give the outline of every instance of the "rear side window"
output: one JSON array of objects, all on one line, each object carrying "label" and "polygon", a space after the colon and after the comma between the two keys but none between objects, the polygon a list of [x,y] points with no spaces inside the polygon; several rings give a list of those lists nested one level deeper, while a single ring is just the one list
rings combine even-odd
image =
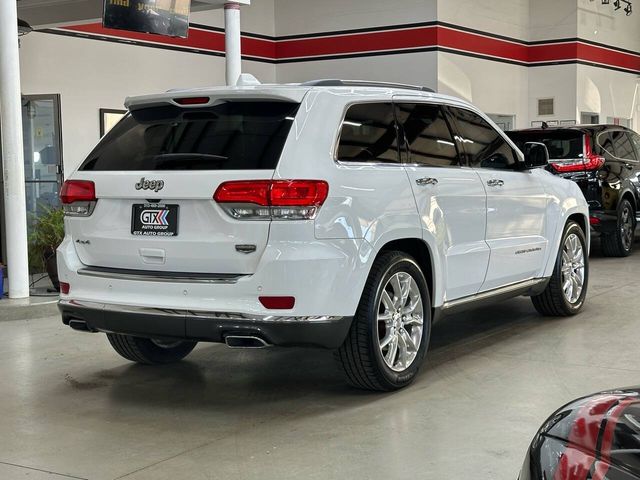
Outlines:
[{"label": "rear side window", "polygon": [[509,169],[513,169],[517,163],[517,156],[511,147],[499,133],[485,120],[475,113],[464,109],[452,107],[450,111],[455,121],[459,136],[458,140],[465,152],[469,166],[476,168]]},{"label": "rear side window", "polygon": [[350,106],[342,125],[337,154],[337,160],[347,162],[399,163],[399,157],[397,131],[393,107],[393,103],[368,103]]},{"label": "rear side window", "polygon": [[602,148],[615,157],[627,160],[637,160],[636,153],[632,141],[631,135],[622,130],[615,130],[598,135],[598,142]]},{"label": "rear side window", "polygon": [[397,105],[397,116],[406,140],[409,157],[408,162],[420,164],[425,166],[442,167],[459,166],[459,159],[453,137],[440,106],[420,103],[416,104],[401,103]]},{"label": "rear side window", "polygon": [[636,154],[636,158],[640,161],[640,135],[634,132],[630,132],[628,133],[631,139],[631,141],[634,146]]},{"label": "rear side window", "polygon": [[167,106],[137,110],[128,115],[107,134],[79,168],[84,171],[180,170],[231,170],[274,169],[278,162],[299,106],[297,103],[269,101],[226,102],[210,107],[196,109]]},{"label": "rear side window", "polygon": [[580,131],[566,130],[558,130],[548,131],[542,130],[540,131],[515,131],[507,132],[507,134],[518,147],[520,150],[524,150],[524,144],[528,142],[540,142],[545,144],[549,153],[550,160],[562,160],[582,158],[584,145],[583,135]]}]

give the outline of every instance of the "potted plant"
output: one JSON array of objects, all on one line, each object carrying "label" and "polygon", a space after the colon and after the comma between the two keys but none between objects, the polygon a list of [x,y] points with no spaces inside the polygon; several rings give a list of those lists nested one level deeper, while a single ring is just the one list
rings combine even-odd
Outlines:
[{"label": "potted plant", "polygon": [[60,289],[58,277],[57,266],[56,249],[62,241],[64,237],[64,214],[62,208],[54,208],[43,206],[41,214],[35,219],[29,239],[29,261],[31,272],[39,272],[46,271],[56,291]]}]

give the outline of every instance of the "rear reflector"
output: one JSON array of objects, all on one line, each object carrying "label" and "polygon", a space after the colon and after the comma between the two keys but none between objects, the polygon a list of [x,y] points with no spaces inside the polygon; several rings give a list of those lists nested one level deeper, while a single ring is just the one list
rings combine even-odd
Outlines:
[{"label": "rear reflector", "polygon": [[260,302],[266,309],[283,310],[289,310],[293,308],[295,304],[295,297],[289,296],[262,296],[258,298]]},{"label": "rear reflector", "polygon": [[60,199],[63,204],[69,204],[80,201],[96,201],[95,192],[95,185],[93,181],[75,180],[66,180],[63,185],[60,192]]},{"label": "rear reflector", "polygon": [[216,191],[213,197],[216,202],[222,205],[226,212],[234,218],[243,219],[262,219],[267,220],[272,218],[293,220],[314,218],[317,211],[327,198],[329,190],[328,182],[317,180],[251,180],[249,181],[232,181],[221,184]]},{"label": "rear reflector", "polygon": [[185,98],[177,98],[173,100],[180,105],[201,105],[209,103],[210,99],[209,97],[189,97]]},{"label": "rear reflector", "polygon": [[70,290],[70,284],[65,282],[61,282],[59,283],[60,287],[60,291],[61,293],[66,295],[69,294]]},{"label": "rear reflector", "polygon": [[589,219],[590,225],[594,225],[595,226],[600,225],[601,221],[599,218],[595,217],[590,217]]}]

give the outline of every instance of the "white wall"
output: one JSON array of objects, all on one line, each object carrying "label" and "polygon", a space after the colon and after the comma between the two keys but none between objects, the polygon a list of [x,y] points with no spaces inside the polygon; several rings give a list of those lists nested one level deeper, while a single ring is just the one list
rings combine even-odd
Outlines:
[{"label": "white wall", "polygon": [[278,36],[339,30],[347,30],[360,28],[431,21],[436,19],[436,0],[323,0],[275,0],[275,8],[276,30]]},{"label": "white wall", "polygon": [[[23,94],[46,94],[59,93],[61,97],[63,151],[65,176],[74,170],[99,140],[99,108],[122,109],[125,96],[165,91],[172,88],[222,85],[225,81],[224,58],[212,56],[47,34],[35,32],[21,39],[21,69]],[[273,0],[257,0],[254,6],[242,10],[242,29],[270,35],[274,35]],[[275,82],[275,66],[271,64],[246,61],[242,63],[244,71],[255,75],[265,82]],[[215,26],[224,25],[221,11],[196,12],[192,18],[193,22]]]},{"label": "white wall", "polygon": [[527,40],[529,27],[529,0],[438,0],[438,7],[437,14],[440,21],[506,36]]},{"label": "white wall", "polygon": [[622,8],[614,12],[613,1],[608,5],[603,5],[601,1],[578,0],[578,17],[577,22],[578,36],[585,39],[636,51],[640,51],[640,14],[637,2],[632,2],[634,10],[632,15],[626,16]]},{"label": "white wall", "polygon": [[632,119],[632,126],[636,131],[640,131],[640,80],[637,76],[620,72],[611,71],[589,66],[577,65],[578,76],[577,95],[577,111],[595,112],[600,114],[600,122],[605,123],[608,117],[616,117]]},{"label": "white wall", "polygon": [[[557,65],[555,66],[549,66],[529,68],[529,93],[528,97],[529,105],[529,117],[530,121],[546,121],[555,120],[559,121],[568,120],[579,120],[576,108],[576,89],[577,65]],[[538,111],[537,104],[540,98],[554,98],[554,115],[548,116],[537,116]]]},{"label": "white wall", "polygon": [[426,86],[432,88],[437,88],[437,52],[432,52],[391,55],[368,57],[281,64],[277,68],[277,78],[280,83],[301,82],[314,79],[331,78],[356,79],[405,83]]},{"label": "white wall", "polygon": [[516,128],[523,128],[528,126],[529,109],[528,102],[528,68],[520,66],[497,62],[490,62],[480,59],[446,53],[438,53],[438,92],[448,94],[463,98],[473,103],[487,113],[516,116]]},{"label": "white wall", "polygon": [[528,40],[532,41],[554,39],[574,38],[578,36],[577,25],[577,5],[576,0],[531,0],[529,14],[530,19],[529,28],[529,36]]}]

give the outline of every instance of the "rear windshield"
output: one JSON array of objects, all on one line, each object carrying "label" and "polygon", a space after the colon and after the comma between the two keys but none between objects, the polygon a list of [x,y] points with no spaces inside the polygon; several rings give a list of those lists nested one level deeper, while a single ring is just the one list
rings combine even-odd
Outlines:
[{"label": "rear windshield", "polygon": [[540,142],[545,144],[549,153],[549,158],[553,160],[574,159],[583,157],[583,135],[580,131],[566,130],[559,130],[557,131],[514,131],[506,132],[509,137],[513,140],[520,150],[523,150],[524,144],[528,142]]},{"label": "rear windshield", "polygon": [[166,106],[138,110],[129,114],[107,134],[79,168],[83,171],[181,170],[233,170],[274,169],[277,165],[295,116],[299,107],[298,103],[272,101],[226,102],[210,107],[197,109]]}]

